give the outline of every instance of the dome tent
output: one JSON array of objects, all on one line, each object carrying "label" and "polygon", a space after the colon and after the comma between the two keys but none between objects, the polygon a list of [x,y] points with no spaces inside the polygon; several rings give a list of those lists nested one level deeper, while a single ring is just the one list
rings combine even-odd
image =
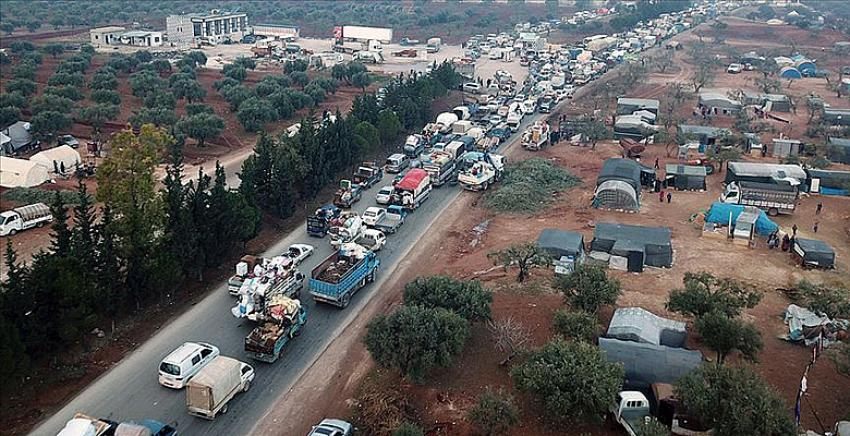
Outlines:
[{"label": "dome tent", "polygon": [[31,161],[44,167],[51,172],[56,172],[57,169],[61,170],[63,163],[65,171],[73,171],[76,166],[80,164],[81,160],[80,154],[70,146],[66,145],[61,146],[46,150],[37,153],[30,158]]},{"label": "dome tent", "polygon": [[0,186],[7,188],[26,187],[35,187],[49,180],[50,179],[46,168],[38,164],[28,160],[0,156]]},{"label": "dome tent", "polygon": [[780,78],[787,79],[801,79],[802,75],[799,70],[793,67],[787,66],[781,68],[779,74]]},{"label": "dome tent", "polygon": [[635,210],[640,209],[641,171],[641,166],[636,162],[628,159],[612,158],[605,161],[597,179],[597,186],[594,199],[593,206],[599,208]]}]

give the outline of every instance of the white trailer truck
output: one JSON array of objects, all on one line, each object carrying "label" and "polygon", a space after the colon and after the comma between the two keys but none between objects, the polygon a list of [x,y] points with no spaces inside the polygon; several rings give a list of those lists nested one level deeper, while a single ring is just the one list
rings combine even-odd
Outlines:
[{"label": "white trailer truck", "polygon": [[795,211],[798,195],[798,188],[795,186],[766,183],[741,181],[729,183],[726,187],[722,195],[720,200],[725,203],[738,204],[746,206],[754,206],[764,210],[771,216],[775,216],[779,214],[791,214]]},{"label": "white trailer truck", "polygon": [[38,203],[16,208],[0,213],[0,236],[14,235],[18,232],[35,227],[41,227],[47,223],[51,222],[53,218],[49,207],[43,203]]}]

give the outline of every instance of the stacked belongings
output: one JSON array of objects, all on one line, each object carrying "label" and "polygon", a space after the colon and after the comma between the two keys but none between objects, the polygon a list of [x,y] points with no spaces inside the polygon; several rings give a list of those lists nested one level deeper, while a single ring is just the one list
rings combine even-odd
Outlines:
[{"label": "stacked belongings", "polygon": [[790,303],[785,312],[785,322],[788,326],[790,332],[783,338],[791,342],[802,342],[807,346],[812,346],[816,344],[821,340],[824,347],[828,346],[847,337],[850,329],[850,321],[841,319],[831,319],[824,315],[819,315],[805,308]]},{"label": "stacked belongings", "polygon": [[266,296],[272,295],[283,287],[289,278],[296,273],[293,260],[287,256],[276,256],[270,259],[263,259],[263,263],[255,265],[252,273],[242,284],[238,293],[238,304],[231,311],[234,316],[238,318],[247,317],[257,312],[262,312]]}]

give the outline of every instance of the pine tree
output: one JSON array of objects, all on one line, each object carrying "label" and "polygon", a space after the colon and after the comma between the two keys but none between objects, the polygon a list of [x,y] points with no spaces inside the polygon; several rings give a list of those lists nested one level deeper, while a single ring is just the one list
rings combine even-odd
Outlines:
[{"label": "pine tree", "polygon": [[59,191],[55,191],[53,201],[50,207],[53,217],[52,232],[51,251],[58,256],[63,257],[68,256],[71,252],[71,232],[67,224],[68,217],[66,208],[63,202]]},{"label": "pine tree", "polygon": [[233,221],[234,215],[226,185],[226,175],[223,168],[217,160],[214,182],[207,199],[207,203],[205,224],[207,231],[202,234],[203,241],[202,248],[206,255],[208,266],[215,266],[221,263],[226,254],[232,249],[237,238],[238,230]]},{"label": "pine tree", "polygon": [[93,273],[95,266],[95,249],[96,245],[95,222],[96,218],[91,196],[87,192],[87,186],[80,177],[78,180],[78,203],[74,208],[74,226],[71,232],[71,250],[72,256],[78,259],[85,267],[85,272],[89,274]]},{"label": "pine tree", "polygon": [[187,263],[188,269],[197,275],[198,281],[203,281],[203,269],[207,264],[208,254],[205,250],[204,237],[217,237],[211,234],[208,219],[210,212],[208,208],[209,202],[210,177],[203,173],[203,169],[199,167],[197,183],[190,183],[187,193],[188,221],[192,228],[186,229],[189,234],[180,234],[193,242],[188,248],[192,251],[181,253]]}]

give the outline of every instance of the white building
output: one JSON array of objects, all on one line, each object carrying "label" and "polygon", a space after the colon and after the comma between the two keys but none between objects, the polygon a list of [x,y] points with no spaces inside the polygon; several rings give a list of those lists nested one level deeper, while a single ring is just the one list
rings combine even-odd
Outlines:
[{"label": "white building", "polygon": [[103,27],[90,29],[90,43],[95,47],[119,44],[121,35],[126,32],[126,28],[119,26],[107,26]]},{"label": "white building", "polygon": [[132,31],[121,34],[119,39],[121,44],[134,46],[149,47],[155,47],[162,46],[163,42],[163,32],[151,31],[135,30],[137,31]]},{"label": "white building", "polygon": [[169,15],[166,19],[166,30],[169,42],[175,46],[181,46],[194,45],[202,41],[214,43],[220,43],[228,40],[239,41],[248,33],[248,22],[246,13],[230,12],[215,10],[205,14],[195,14]]}]

